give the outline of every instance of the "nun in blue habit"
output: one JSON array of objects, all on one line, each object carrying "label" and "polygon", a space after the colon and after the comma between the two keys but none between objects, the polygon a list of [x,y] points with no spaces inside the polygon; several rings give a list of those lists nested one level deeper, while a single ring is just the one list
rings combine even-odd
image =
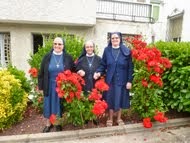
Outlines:
[{"label": "nun in blue habit", "polygon": [[113,116],[115,111],[117,114],[117,118],[116,123],[119,125],[124,125],[124,123],[122,119],[121,118],[122,109],[126,109],[130,107],[129,94],[129,90],[130,90],[132,86],[133,72],[133,66],[131,54],[131,50],[123,44],[121,32],[114,32],[110,34],[109,41],[107,46],[104,50],[102,59],[100,67],[97,69],[95,75],[94,73],[94,78],[96,79],[105,74],[106,76],[106,82],[109,86],[109,90],[104,94],[104,98],[108,104],[108,109],[109,115],[108,119],[106,123],[107,126],[112,126],[113,124]]},{"label": "nun in blue habit", "polygon": [[[38,77],[38,86],[40,91],[44,96],[43,113],[44,117],[46,120],[46,125],[44,129],[43,130],[44,134],[46,132],[50,132],[50,131],[53,126],[50,122],[49,119],[52,114],[54,114],[59,117],[62,117],[63,108],[62,106],[62,102],[58,95],[56,91],[56,78],[58,74],[58,73],[62,72],[66,70],[74,70],[74,63],[72,57],[68,54],[66,53],[65,48],[65,44],[64,40],[60,37],[56,37],[53,42],[53,46],[52,50],[43,57]],[[56,126],[56,131],[61,131],[62,129],[61,125],[59,124],[57,125]]]}]

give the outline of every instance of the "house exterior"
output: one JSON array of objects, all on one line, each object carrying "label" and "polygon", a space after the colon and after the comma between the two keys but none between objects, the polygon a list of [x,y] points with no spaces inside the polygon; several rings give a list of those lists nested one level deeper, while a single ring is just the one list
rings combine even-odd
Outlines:
[{"label": "house exterior", "polygon": [[[54,1],[46,0],[39,0],[35,1],[31,0],[13,0],[9,1],[5,0],[0,0],[0,7],[0,65],[5,66],[10,62],[18,68],[27,72],[30,67],[27,62],[29,55],[36,52],[39,44],[43,45],[43,42],[47,35],[51,33],[64,32],[71,34],[75,34],[82,37],[87,40],[92,39],[98,47],[101,55],[105,46],[107,45],[107,37],[109,32],[118,31],[122,32],[124,37],[138,35],[143,35],[148,43],[160,40],[177,41],[188,40],[190,36],[187,30],[188,28],[188,19],[186,13],[187,9],[185,9],[183,4],[179,9],[175,10],[177,7],[172,0],[112,0],[52,0]],[[179,13],[181,15],[176,17]],[[177,32],[174,31],[178,28]]]}]

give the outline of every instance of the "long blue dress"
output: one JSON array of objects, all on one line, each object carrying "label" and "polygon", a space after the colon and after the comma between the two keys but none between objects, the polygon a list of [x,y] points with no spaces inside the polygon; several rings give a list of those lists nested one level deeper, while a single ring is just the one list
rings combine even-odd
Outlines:
[{"label": "long blue dress", "polygon": [[48,71],[49,75],[49,87],[48,96],[44,96],[44,117],[47,118],[48,118],[53,114],[57,115],[58,117],[62,117],[62,108],[63,108],[61,103],[61,99],[59,98],[57,93],[55,89],[56,89],[56,82],[55,80],[58,74],[64,70],[63,59],[62,61],[63,55],[56,55],[52,53],[52,55],[51,57]]},{"label": "long blue dress", "polygon": [[118,74],[117,70],[120,68],[118,64],[118,60],[119,56],[123,56],[124,55],[120,54],[120,48],[116,49],[112,48],[111,51],[112,49],[112,55],[114,59],[116,65],[114,75],[113,73],[113,77],[110,84],[109,85],[109,91],[107,91],[107,95],[105,97],[109,107],[107,108],[112,109],[115,111],[119,110],[120,108],[125,109],[130,107],[129,98],[129,92],[126,88],[126,86],[125,84],[123,85],[118,84],[118,79],[116,78],[118,78],[117,74]]}]

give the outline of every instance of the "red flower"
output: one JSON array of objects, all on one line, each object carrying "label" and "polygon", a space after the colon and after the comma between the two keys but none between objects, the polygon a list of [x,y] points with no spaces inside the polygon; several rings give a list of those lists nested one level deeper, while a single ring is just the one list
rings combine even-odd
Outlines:
[{"label": "red flower", "polygon": [[153,82],[161,87],[163,86],[163,83],[161,77],[156,75],[150,75],[150,80],[153,81]]},{"label": "red flower", "polygon": [[92,89],[92,90],[89,96],[88,97],[89,100],[91,101],[95,100],[93,101],[98,100],[102,98],[102,95],[96,90],[98,89]]},{"label": "red flower", "polygon": [[54,124],[56,121],[56,115],[55,114],[51,114],[50,118],[49,119],[51,124]]},{"label": "red flower", "polygon": [[78,74],[74,73],[73,73],[69,70],[67,70],[63,72],[58,74],[58,76],[56,78],[57,85],[56,90],[58,94],[59,97],[61,98],[65,98],[67,102],[72,102],[72,101],[75,97],[79,99],[80,99],[80,96],[82,92],[82,85],[84,85],[84,81]]},{"label": "red flower", "polygon": [[165,58],[163,58],[162,57],[161,62],[165,68],[171,68],[172,66],[171,61],[170,63],[169,59]]},{"label": "red flower", "polygon": [[164,114],[164,113],[157,111],[156,115],[154,117],[155,120],[161,122],[165,122],[169,119],[165,117]]},{"label": "red flower", "polygon": [[146,79],[144,79],[141,81],[143,86],[146,87],[148,87],[148,83]]},{"label": "red flower", "polygon": [[104,101],[98,100],[96,100],[93,107],[92,111],[94,115],[98,116],[103,114],[107,108],[108,107],[106,102],[103,100]]},{"label": "red flower", "polygon": [[144,118],[143,120],[143,124],[145,128],[151,128],[152,126],[152,124],[150,118]]},{"label": "red flower", "polygon": [[64,94],[64,91],[57,87],[56,90],[56,91],[58,94],[59,98],[63,98]]},{"label": "red flower", "polygon": [[97,90],[102,91],[100,92],[106,91],[110,88],[109,87],[105,82],[104,78],[99,79],[101,80],[96,81],[95,86],[96,89],[97,87]]},{"label": "red flower", "polygon": [[38,76],[38,70],[36,68],[32,68],[29,70],[29,74],[33,77],[34,77],[34,78]]}]

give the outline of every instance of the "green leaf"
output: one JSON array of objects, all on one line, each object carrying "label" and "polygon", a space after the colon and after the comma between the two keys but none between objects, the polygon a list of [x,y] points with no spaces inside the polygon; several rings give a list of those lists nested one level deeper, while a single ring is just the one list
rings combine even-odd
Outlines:
[{"label": "green leaf", "polygon": [[181,90],[180,91],[180,92],[185,93],[189,92],[186,90],[188,89],[183,89]]},{"label": "green leaf", "polygon": [[185,97],[187,98],[185,99],[190,99],[190,92],[188,92]]}]

